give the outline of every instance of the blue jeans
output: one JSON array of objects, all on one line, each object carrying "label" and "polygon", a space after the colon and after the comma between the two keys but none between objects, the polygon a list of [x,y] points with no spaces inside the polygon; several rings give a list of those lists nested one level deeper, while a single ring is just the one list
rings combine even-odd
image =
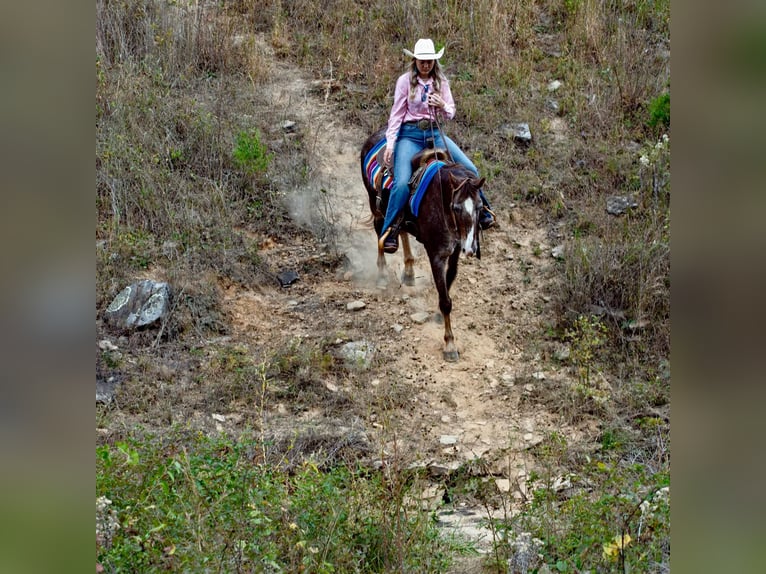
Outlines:
[{"label": "blue jeans", "polygon": [[423,130],[412,124],[402,124],[397,139],[394,156],[393,181],[382,231],[385,232],[391,225],[410,197],[408,184],[412,174],[411,160],[416,153],[426,148],[426,138],[434,137],[434,147],[446,148],[455,162],[461,164],[478,176],[478,170],[464,152],[448,137],[442,138],[441,132],[435,128]]}]

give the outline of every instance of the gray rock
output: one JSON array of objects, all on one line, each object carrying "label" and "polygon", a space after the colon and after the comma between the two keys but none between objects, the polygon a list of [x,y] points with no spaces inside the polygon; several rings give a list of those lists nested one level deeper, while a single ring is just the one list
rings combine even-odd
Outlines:
[{"label": "gray rock", "polygon": [[369,368],[375,353],[375,348],[373,344],[367,341],[353,341],[345,344],[340,348],[339,353],[344,360],[351,365],[364,369]]},{"label": "gray rock", "polygon": [[555,350],[553,355],[556,360],[561,361],[565,361],[570,358],[571,353],[571,349],[567,346],[561,346]]},{"label": "gray rock", "polygon": [[151,325],[165,317],[170,307],[170,289],[168,283],[149,280],[143,280],[127,287],[120,292],[105,311],[105,318],[112,326],[123,329],[135,329]]},{"label": "gray rock", "polygon": [[548,84],[547,89],[550,92],[554,92],[556,91],[563,85],[561,81],[557,80],[553,80]]},{"label": "gray rock", "polygon": [[286,120],[281,125],[281,129],[286,133],[293,133],[297,130],[296,121]]},{"label": "gray rock", "polygon": [[363,301],[359,300],[351,302],[349,302],[346,307],[348,308],[346,309],[350,311],[355,311],[363,309],[367,306],[366,305]]},{"label": "gray rock", "polygon": [[297,272],[293,270],[286,270],[281,272],[277,275],[277,279],[282,287],[287,287],[299,280],[299,276]]},{"label": "gray rock", "polygon": [[97,378],[96,383],[96,403],[108,404],[111,403],[114,397],[118,383],[119,382],[116,376],[111,376],[106,379]]},{"label": "gray rock", "polygon": [[560,259],[564,259],[564,254],[565,246],[562,244],[560,244],[556,246],[551,250],[551,255],[553,258]]},{"label": "gray rock", "polygon": [[418,312],[410,315],[410,319],[414,322],[418,324],[423,324],[427,322],[431,318],[431,314],[427,312]]},{"label": "gray rock", "polygon": [[606,201],[606,209],[609,214],[619,216],[629,209],[636,208],[638,204],[631,196],[609,196]]},{"label": "gray rock", "polygon": [[503,137],[527,145],[532,142],[532,136],[528,123],[518,123],[516,124],[503,124],[499,129],[499,134]]}]

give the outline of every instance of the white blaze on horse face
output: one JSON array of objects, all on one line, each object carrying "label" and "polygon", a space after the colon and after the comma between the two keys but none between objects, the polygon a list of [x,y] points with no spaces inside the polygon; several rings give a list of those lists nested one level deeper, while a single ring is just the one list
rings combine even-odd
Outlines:
[{"label": "white blaze on horse face", "polygon": [[469,256],[474,254],[475,250],[475,230],[474,219],[472,215],[474,211],[474,203],[471,198],[467,198],[463,205],[466,213],[471,215],[471,224],[467,231],[465,239],[462,248],[464,253]]}]

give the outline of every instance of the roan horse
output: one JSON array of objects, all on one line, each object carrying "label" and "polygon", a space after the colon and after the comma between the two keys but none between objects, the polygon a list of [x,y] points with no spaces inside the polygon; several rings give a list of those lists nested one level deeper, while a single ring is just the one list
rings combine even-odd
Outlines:
[{"label": "roan horse", "polygon": [[[485,179],[479,178],[460,164],[446,161],[431,180],[422,197],[416,218],[408,202],[400,229],[400,237],[403,248],[404,262],[402,282],[407,285],[414,285],[414,259],[410,246],[408,233],[423,245],[429,258],[434,281],[439,297],[439,307],[444,320],[444,360],[457,361],[459,357],[452,330],[450,317],[452,302],[449,291],[456,276],[460,254],[480,257],[479,232],[479,215],[482,204],[479,193]],[[388,201],[389,191],[384,173],[382,156],[385,145],[380,145],[386,134],[383,127],[367,139],[363,145],[360,154],[362,177],[368,196],[376,237],[380,236]],[[427,149],[413,157],[413,172],[430,159],[436,158],[444,161],[448,154],[442,149],[431,150]],[[384,284],[386,265],[382,238],[378,242],[377,268],[379,284]],[[369,153],[378,146],[381,150],[374,155]]]}]

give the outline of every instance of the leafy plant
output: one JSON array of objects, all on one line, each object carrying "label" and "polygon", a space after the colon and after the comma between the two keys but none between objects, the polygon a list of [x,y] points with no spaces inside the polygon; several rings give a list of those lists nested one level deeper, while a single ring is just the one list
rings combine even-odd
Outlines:
[{"label": "leafy plant", "polygon": [[236,165],[245,172],[248,176],[258,176],[264,174],[268,169],[274,155],[268,153],[267,148],[261,141],[261,135],[259,130],[253,130],[240,132],[236,138],[236,143],[232,153]]},{"label": "leafy plant", "polygon": [[649,103],[648,110],[649,115],[648,124],[651,128],[662,128],[666,130],[670,128],[670,96],[669,91],[658,96]]}]

